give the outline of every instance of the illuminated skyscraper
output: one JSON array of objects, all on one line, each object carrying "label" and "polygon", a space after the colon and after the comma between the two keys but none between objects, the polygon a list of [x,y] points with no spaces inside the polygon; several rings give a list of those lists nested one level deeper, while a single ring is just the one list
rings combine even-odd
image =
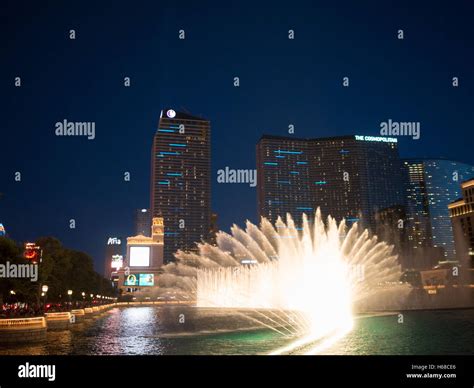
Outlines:
[{"label": "illuminated skyscraper", "polygon": [[451,221],[449,217],[448,204],[458,199],[461,195],[460,181],[461,182],[474,176],[474,166],[449,160],[435,159],[406,159],[403,163],[408,174],[407,197],[407,209],[408,241],[410,248],[414,251],[424,248],[436,247],[440,249],[439,259],[454,259],[456,255]]},{"label": "illuminated skyscraper", "polygon": [[151,175],[151,211],[153,217],[163,217],[165,226],[164,247],[164,263],[175,260],[173,255],[178,249],[185,250],[194,249],[196,243],[208,238],[210,229],[211,210],[210,206],[211,194],[211,173],[210,122],[204,118],[193,116],[189,113],[177,112],[171,109],[166,109],[161,112],[158,128],[154,137],[152,152]]},{"label": "illuminated skyscraper", "polygon": [[294,219],[298,222],[303,212],[311,216],[319,206],[324,216],[331,215],[338,220],[345,218],[348,223],[360,220],[362,224],[373,229],[375,225],[375,215],[378,210],[397,205],[403,205],[403,176],[397,146],[397,140],[392,138],[367,136],[348,136],[314,139],[297,139],[289,137],[263,136],[257,145],[258,195],[260,216],[265,216],[274,222],[278,216],[285,217],[286,213],[291,213]]}]

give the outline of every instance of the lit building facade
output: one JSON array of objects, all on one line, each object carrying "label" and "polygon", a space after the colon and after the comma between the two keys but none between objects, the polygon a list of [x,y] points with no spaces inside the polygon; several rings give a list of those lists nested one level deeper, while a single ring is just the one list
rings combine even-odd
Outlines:
[{"label": "lit building facade", "polygon": [[120,237],[109,237],[107,240],[105,257],[104,266],[104,277],[112,281],[115,286],[118,278],[117,271],[122,267],[124,258],[124,249],[123,239]]},{"label": "lit building facade", "polygon": [[[474,176],[474,166],[454,161],[438,159],[405,159],[403,162],[408,181],[406,185],[408,241],[409,246],[415,257],[417,251],[422,251],[438,249],[440,253],[434,253],[438,260],[452,259],[456,258],[456,252],[452,227],[448,209],[448,205],[461,196],[460,182]],[[427,256],[424,253],[417,256]]]},{"label": "lit building facade", "polygon": [[460,263],[467,263],[470,268],[474,268],[474,179],[471,179],[461,184],[462,198],[455,201],[448,205],[450,217],[452,224],[457,258]]},{"label": "lit building facade", "polygon": [[301,139],[273,136],[263,136],[257,145],[258,200],[259,214],[274,222],[278,216],[286,217],[286,213],[290,213],[298,224],[302,213],[312,216],[319,206],[324,217],[330,215],[339,220],[345,218],[349,224],[356,221],[369,228],[375,230],[375,215],[378,210],[397,205],[403,205],[403,176],[397,146],[397,139],[392,138],[356,135],[315,139]]},{"label": "lit building facade", "polygon": [[163,264],[164,244],[164,225],[163,218],[159,217],[155,217],[152,221],[151,232],[151,237],[140,235],[127,238],[127,252],[123,267],[119,272],[119,287],[124,294],[132,294],[141,296],[150,294],[158,287],[157,282],[160,271]]},{"label": "lit building facade", "polygon": [[135,235],[141,235],[150,237],[150,235],[152,220],[150,209],[137,209],[135,212]]},{"label": "lit building facade", "polygon": [[178,112],[171,109],[164,109],[161,114],[158,127],[153,141],[151,171],[151,213],[153,217],[163,217],[166,228],[164,238],[164,262],[174,261],[174,253],[178,250],[194,250],[197,242],[208,239],[211,223],[211,147],[210,140],[211,136],[210,121],[182,112]]}]

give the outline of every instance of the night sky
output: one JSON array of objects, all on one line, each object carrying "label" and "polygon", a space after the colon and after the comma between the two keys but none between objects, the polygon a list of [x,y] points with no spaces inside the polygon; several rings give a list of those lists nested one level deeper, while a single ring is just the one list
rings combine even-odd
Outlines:
[{"label": "night sky", "polygon": [[[472,1],[424,2],[430,6],[416,6],[414,1],[342,1],[222,2],[190,1],[145,2],[25,1],[2,1],[0,12],[1,67],[0,78],[2,117],[0,145],[0,219],[12,239],[24,241],[47,235],[57,236],[65,245],[92,254],[97,270],[102,271],[107,237],[132,235],[134,209],[149,206],[149,182],[151,147],[161,108],[171,107],[209,118],[212,128],[212,206],[219,215],[219,227],[225,231],[234,223],[242,224],[247,218],[256,221],[256,189],[244,184],[217,184],[216,171],[221,168],[255,168],[255,145],[262,134],[287,135],[288,125],[295,125],[295,137],[319,137],[352,134],[378,135],[380,121],[420,121],[421,139],[399,138],[401,157],[443,157],[473,164],[474,116],[474,30]],[[96,138],[55,136],[55,122],[64,120],[96,122]],[[124,87],[123,77],[131,77],[131,87]],[[348,89],[342,86],[343,76],[351,80]],[[459,77],[459,88],[451,87],[454,76]],[[178,39],[178,30],[185,30],[186,40]],[[131,182],[123,181],[125,171],[131,172]],[[69,29],[76,30],[76,40],[69,39]],[[397,30],[404,29],[404,40],[397,39]],[[69,219],[76,219],[76,229],[69,229]],[[16,170],[22,173],[21,183],[14,180]],[[295,30],[295,40],[288,40],[289,29]],[[21,77],[22,87],[14,87],[16,76]],[[234,87],[234,77],[240,77],[240,87]]]}]

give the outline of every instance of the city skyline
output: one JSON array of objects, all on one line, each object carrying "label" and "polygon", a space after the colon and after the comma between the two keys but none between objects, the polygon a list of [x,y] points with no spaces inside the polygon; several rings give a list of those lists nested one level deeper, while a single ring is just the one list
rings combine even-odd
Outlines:
[{"label": "city skyline", "polygon": [[0,152],[0,331],[1,385],[69,384],[72,376],[80,383],[139,381],[148,384],[175,367],[197,381],[237,371],[232,355],[243,368],[280,381],[292,372],[282,364],[294,364],[295,376],[320,382],[389,385],[472,385],[474,346],[474,49],[474,0],[415,2],[411,0],[261,1],[197,1],[84,2],[5,0],[1,2],[0,40],[3,44],[0,83],[3,94]]},{"label": "city skyline", "polygon": [[[226,231],[234,222],[242,226],[246,218],[257,221],[257,190],[248,185],[218,184],[215,171],[225,167],[255,169],[255,144],[264,133],[287,136],[289,126],[294,125],[296,137],[328,137],[357,133],[375,136],[380,135],[380,122],[392,120],[421,122],[421,138],[399,137],[400,157],[444,158],[474,165],[474,158],[469,145],[473,139],[473,118],[470,104],[473,82],[469,65],[472,54],[465,46],[465,36],[472,36],[468,5],[445,9],[435,4],[428,9],[408,3],[404,9],[393,7],[389,23],[376,18],[381,8],[376,4],[338,9],[327,7],[313,14],[308,2],[289,8],[276,8],[264,31],[254,16],[266,14],[264,7],[252,6],[254,14],[248,16],[243,7],[232,16],[234,21],[247,25],[244,33],[218,17],[219,9],[211,10],[199,22],[176,6],[150,7],[150,11],[126,16],[116,9],[104,14],[102,5],[93,5],[89,11],[58,6],[54,17],[32,5],[38,16],[8,41],[2,83],[12,98],[7,99],[2,152],[0,221],[15,240],[33,240],[44,235],[56,235],[67,245],[86,251],[94,257],[95,267],[102,272],[105,241],[111,236],[131,236],[135,209],[149,207],[149,151],[160,110],[168,106],[203,114],[213,123],[212,210],[219,214],[219,228]],[[95,121],[95,138],[55,136],[55,123],[64,121]],[[11,17],[2,36],[11,36],[12,25],[22,23],[20,8],[12,3],[8,6]],[[72,27],[77,31],[76,40],[70,40],[68,34]],[[134,55],[124,55],[124,47],[134,47]],[[400,27],[406,32],[403,41],[396,38]],[[76,219],[76,230],[69,229],[69,219]],[[178,32],[183,27],[187,39],[179,40]],[[11,143],[23,145],[22,152],[15,151]],[[453,87],[451,79],[459,76],[459,87]],[[288,31],[295,30],[295,40],[288,40]],[[14,180],[16,171],[22,173],[21,183]],[[168,58],[194,58],[190,63]],[[363,42],[364,56],[354,42]],[[21,87],[14,86],[16,76],[21,77]],[[347,75],[350,87],[343,87],[343,79]],[[124,77],[130,77],[130,87],[124,86]],[[234,77],[239,77],[240,87],[234,87]],[[63,53],[54,61],[50,61],[55,52]],[[125,172],[130,172],[131,181],[124,181]],[[455,130],[461,131],[463,136],[453,136]],[[308,52],[308,44],[318,48]]]}]

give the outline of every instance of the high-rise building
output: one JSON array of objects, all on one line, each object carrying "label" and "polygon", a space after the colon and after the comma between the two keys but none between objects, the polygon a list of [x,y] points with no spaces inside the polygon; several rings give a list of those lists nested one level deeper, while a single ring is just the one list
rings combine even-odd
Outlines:
[{"label": "high-rise building", "polygon": [[210,141],[211,133],[209,120],[183,112],[178,112],[171,109],[165,109],[161,113],[157,130],[153,141],[151,165],[151,212],[153,217],[163,217],[165,226],[164,245],[164,262],[174,261],[173,255],[178,249],[185,250],[193,250],[196,243],[208,238],[210,229],[211,209],[210,205],[211,197],[211,146]]},{"label": "high-rise building", "polygon": [[474,268],[474,178],[461,183],[462,197],[448,205],[452,225],[456,251],[458,261],[471,267]]},{"label": "high-rise building", "polygon": [[407,191],[407,209],[408,245],[416,257],[416,251],[424,252],[420,256],[426,256],[424,251],[434,248],[440,249],[434,258],[438,260],[454,259],[456,254],[452,227],[448,209],[448,205],[461,196],[460,182],[474,176],[474,166],[454,161],[439,159],[405,159],[403,163],[408,176]]},{"label": "high-rise building", "polygon": [[360,220],[363,225],[375,230],[375,215],[378,210],[397,205],[403,205],[403,176],[397,146],[397,139],[393,138],[355,135],[328,138],[310,139],[298,139],[289,137],[263,136],[257,145],[258,199],[260,216],[268,217],[273,222],[279,216],[285,217],[286,213],[291,213],[295,221],[299,222],[301,213],[311,216],[319,206],[324,216],[331,215],[338,220],[345,218],[348,223]]},{"label": "high-rise building", "polygon": [[219,233],[218,222],[218,214],[214,212],[212,212],[211,217],[210,227],[210,231],[208,240],[210,244],[216,244],[216,238],[218,231]]},{"label": "high-rise building", "polygon": [[395,251],[398,255],[400,263],[404,269],[414,267],[412,258],[409,254],[407,247],[407,235],[405,206],[401,205],[395,205],[390,207],[381,209],[375,213],[375,233],[379,239],[389,244],[394,246]]},{"label": "high-rise building", "polygon": [[135,212],[135,235],[139,235],[148,236],[149,238],[150,234],[152,221],[151,213],[149,209],[137,209]]}]

